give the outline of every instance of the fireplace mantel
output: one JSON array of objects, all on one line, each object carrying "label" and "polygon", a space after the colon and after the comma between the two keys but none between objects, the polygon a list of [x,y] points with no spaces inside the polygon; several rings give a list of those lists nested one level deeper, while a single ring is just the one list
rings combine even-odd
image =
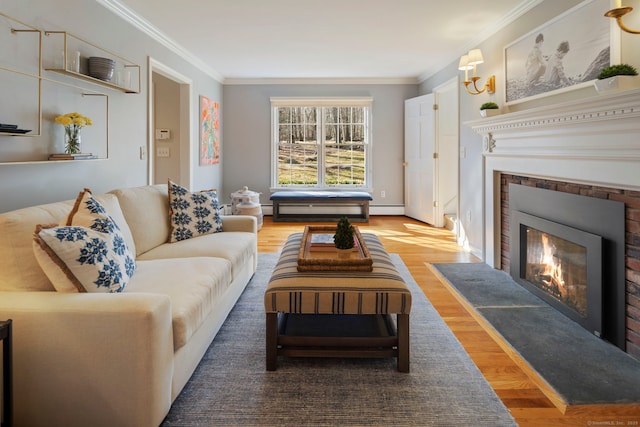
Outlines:
[{"label": "fireplace mantel", "polygon": [[501,173],[506,173],[630,190],[640,191],[640,89],[601,95],[574,101],[505,114],[486,119],[464,122],[482,137],[484,170],[484,231],[483,260],[490,265],[499,268],[500,256],[500,207],[499,178]]},{"label": "fireplace mantel", "polygon": [[485,156],[533,156],[540,157],[559,156],[577,158],[586,158],[634,160],[640,159],[640,140],[637,136],[640,129],[640,89],[593,97],[588,99],[500,115],[487,119],[473,121],[465,123],[483,136],[483,151]]}]

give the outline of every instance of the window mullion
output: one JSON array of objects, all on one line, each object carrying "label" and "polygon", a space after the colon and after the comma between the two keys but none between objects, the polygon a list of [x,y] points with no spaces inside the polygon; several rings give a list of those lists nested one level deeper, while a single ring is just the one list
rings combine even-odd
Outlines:
[{"label": "window mullion", "polygon": [[317,135],[319,135],[317,143],[318,145],[318,178],[320,187],[326,187],[325,174],[325,165],[326,161],[325,144],[326,137],[325,122],[325,107],[318,107],[318,113],[317,126],[319,127]]}]

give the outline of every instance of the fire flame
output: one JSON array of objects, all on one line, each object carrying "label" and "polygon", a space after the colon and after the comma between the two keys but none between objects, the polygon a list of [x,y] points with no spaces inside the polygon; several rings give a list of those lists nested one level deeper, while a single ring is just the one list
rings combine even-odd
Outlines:
[{"label": "fire flame", "polygon": [[566,294],[565,283],[563,276],[561,264],[555,255],[556,250],[555,246],[551,244],[547,234],[542,234],[541,238],[543,247],[543,249],[540,262],[545,266],[545,270],[542,273],[542,277],[545,277],[549,279],[540,279],[548,286],[556,286],[561,294],[564,296]]}]

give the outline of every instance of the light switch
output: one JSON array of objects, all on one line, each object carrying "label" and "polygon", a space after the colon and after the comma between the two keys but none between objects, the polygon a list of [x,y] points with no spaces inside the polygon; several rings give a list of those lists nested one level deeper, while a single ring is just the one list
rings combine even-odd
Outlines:
[{"label": "light switch", "polygon": [[159,157],[170,157],[170,148],[168,147],[157,147],[156,152],[156,156]]},{"label": "light switch", "polygon": [[170,139],[170,130],[168,129],[156,129],[155,132],[155,138],[158,140],[166,140]]}]

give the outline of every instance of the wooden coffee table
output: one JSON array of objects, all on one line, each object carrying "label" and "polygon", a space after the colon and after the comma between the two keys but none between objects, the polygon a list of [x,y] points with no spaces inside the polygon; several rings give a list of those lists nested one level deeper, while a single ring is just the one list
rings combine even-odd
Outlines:
[{"label": "wooden coffee table", "polygon": [[361,235],[372,260],[372,271],[346,270],[328,270],[298,271],[298,258],[303,240],[303,233],[296,233],[288,237],[265,293],[266,329],[266,370],[276,370],[278,356],[305,357],[397,358],[397,367],[399,372],[409,372],[409,316],[411,305],[411,294],[377,236],[367,233]]}]

